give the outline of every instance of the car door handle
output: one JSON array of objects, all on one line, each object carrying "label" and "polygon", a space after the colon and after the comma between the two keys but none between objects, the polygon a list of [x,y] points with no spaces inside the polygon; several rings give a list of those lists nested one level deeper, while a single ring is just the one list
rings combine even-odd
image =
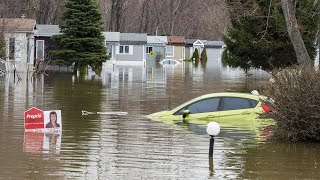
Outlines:
[{"label": "car door handle", "polygon": [[217,116],[213,115],[209,115],[206,117],[211,118],[215,118]]},{"label": "car door handle", "polygon": [[247,111],[245,112],[240,113],[243,115],[247,115],[252,113]]}]

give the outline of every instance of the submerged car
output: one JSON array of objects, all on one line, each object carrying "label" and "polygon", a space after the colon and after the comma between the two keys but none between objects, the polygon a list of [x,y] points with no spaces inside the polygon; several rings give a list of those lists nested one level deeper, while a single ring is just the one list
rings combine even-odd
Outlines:
[{"label": "submerged car", "polygon": [[158,62],[162,65],[175,65],[180,64],[180,62],[176,60],[172,59],[166,59],[162,60],[161,62]]},{"label": "submerged car", "polygon": [[147,116],[152,119],[173,120],[188,120],[206,123],[210,121],[214,121],[225,124],[240,124],[242,123],[247,124],[251,120],[259,118],[259,114],[269,113],[271,109],[262,102],[268,98],[257,94],[242,93],[230,92],[225,92],[223,93],[214,93],[201,96],[191,100],[171,110],[163,111],[151,114]]}]

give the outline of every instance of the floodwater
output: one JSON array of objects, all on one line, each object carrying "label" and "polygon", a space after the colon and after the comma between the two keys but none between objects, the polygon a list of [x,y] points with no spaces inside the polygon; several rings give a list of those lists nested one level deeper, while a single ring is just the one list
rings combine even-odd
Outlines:
[{"label": "floodwater", "polygon": [[[90,73],[80,76],[60,73],[44,75],[33,78],[23,76],[20,80],[14,79],[12,74],[0,78],[0,179],[138,179],[320,179],[319,165],[320,155],[319,151],[320,145],[311,143],[292,144],[269,142],[258,136],[255,132],[237,127],[222,127],[221,132],[215,139],[213,158],[208,158],[209,138],[203,125],[178,123],[170,124],[145,118],[145,115],[162,110],[169,109],[200,95],[213,92],[230,91],[249,92],[254,89],[259,89],[268,81],[269,77],[267,73],[259,71],[252,71],[252,76],[246,77],[242,71],[229,69],[221,65],[218,51],[208,51],[209,60],[206,67],[195,67],[190,63],[165,66],[149,63],[146,68],[125,66],[115,67],[106,63],[101,78]],[[43,110],[62,110],[62,131],[59,135],[24,132],[24,111],[32,107],[36,107]],[[82,110],[93,112],[128,112],[128,116],[98,114],[82,115]]]}]

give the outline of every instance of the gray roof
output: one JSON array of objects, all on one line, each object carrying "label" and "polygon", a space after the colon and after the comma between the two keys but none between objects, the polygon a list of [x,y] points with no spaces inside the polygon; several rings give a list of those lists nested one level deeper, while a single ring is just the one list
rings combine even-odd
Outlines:
[{"label": "gray roof", "polygon": [[193,47],[194,46],[194,42],[195,43],[198,41],[200,41],[201,44],[205,44],[203,43],[207,40],[193,39],[186,39],[186,47]]},{"label": "gray roof", "polygon": [[120,33],[120,44],[147,44],[147,34],[145,33]]},{"label": "gray roof", "polygon": [[36,31],[35,36],[51,36],[55,35],[60,34],[60,30],[59,25],[46,25],[38,24],[37,27],[37,33]]},{"label": "gray roof", "polygon": [[165,46],[166,44],[166,42],[165,42],[158,37],[162,37],[160,36],[147,36],[147,44],[152,44],[160,46]]},{"label": "gray roof", "polygon": [[199,39],[186,39],[186,44],[189,45],[193,45],[193,43],[194,43]]},{"label": "gray roof", "polygon": [[205,41],[201,41],[203,42],[205,47],[208,48],[221,48],[226,45],[225,44],[223,41],[211,41],[203,40]]},{"label": "gray roof", "polygon": [[105,38],[106,41],[109,42],[119,42],[120,40],[120,32],[103,32],[103,34]]}]

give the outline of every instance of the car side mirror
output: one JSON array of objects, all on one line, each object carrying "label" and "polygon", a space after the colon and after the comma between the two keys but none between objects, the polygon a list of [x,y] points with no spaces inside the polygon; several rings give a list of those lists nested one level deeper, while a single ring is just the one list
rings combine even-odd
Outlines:
[{"label": "car side mirror", "polygon": [[190,114],[190,111],[188,110],[184,110],[183,113],[182,117],[185,118]]}]

